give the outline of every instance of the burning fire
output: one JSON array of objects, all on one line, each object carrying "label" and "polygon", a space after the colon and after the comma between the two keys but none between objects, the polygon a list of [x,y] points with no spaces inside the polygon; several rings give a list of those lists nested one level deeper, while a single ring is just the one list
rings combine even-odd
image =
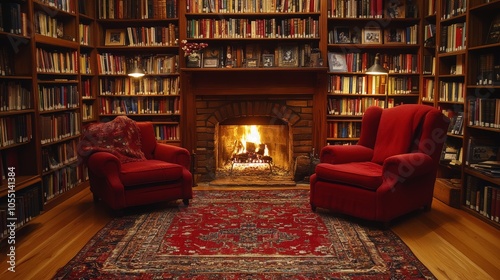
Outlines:
[{"label": "burning fire", "polygon": [[267,145],[261,143],[261,138],[260,134],[256,125],[246,125],[242,127],[246,130],[242,135],[237,146],[237,150],[234,154],[255,153],[265,156],[269,156],[269,151]]}]

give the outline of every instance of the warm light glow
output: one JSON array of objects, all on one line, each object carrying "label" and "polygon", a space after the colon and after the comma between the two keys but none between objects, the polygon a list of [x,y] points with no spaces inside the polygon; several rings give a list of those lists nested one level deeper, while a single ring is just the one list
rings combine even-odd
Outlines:
[{"label": "warm light glow", "polygon": [[[246,125],[241,127],[245,128],[245,132],[241,135],[239,135],[240,139],[240,143],[239,148],[236,154],[240,154],[250,152],[260,153],[261,140],[261,136],[258,129],[257,125]],[[255,148],[255,151],[247,151],[248,144],[252,143]],[[263,156],[269,156],[269,151],[267,147],[267,145],[265,145]]]}]

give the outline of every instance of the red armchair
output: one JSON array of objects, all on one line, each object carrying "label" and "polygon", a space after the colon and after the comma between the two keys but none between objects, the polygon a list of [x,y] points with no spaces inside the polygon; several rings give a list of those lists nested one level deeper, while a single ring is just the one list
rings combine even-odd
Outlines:
[{"label": "red armchair", "polygon": [[148,204],[163,201],[182,199],[186,206],[192,197],[192,175],[189,170],[191,159],[190,153],[184,148],[161,143],[157,143],[152,122],[135,122],[124,116],[120,116],[109,122],[105,123],[92,124],[83,134],[79,146],[78,154],[88,167],[90,186],[95,201],[102,200],[114,210],[119,210],[127,207]]},{"label": "red armchair", "polygon": [[318,207],[355,217],[384,223],[386,226],[392,220],[402,215],[421,208],[430,209],[433,196],[433,190],[442,147],[445,140],[449,121],[438,109],[425,105],[409,104],[387,109],[376,107],[369,107],[363,115],[360,139],[356,145],[347,146],[339,145],[325,146],[320,152],[320,161],[310,179],[310,204],[314,212]]}]

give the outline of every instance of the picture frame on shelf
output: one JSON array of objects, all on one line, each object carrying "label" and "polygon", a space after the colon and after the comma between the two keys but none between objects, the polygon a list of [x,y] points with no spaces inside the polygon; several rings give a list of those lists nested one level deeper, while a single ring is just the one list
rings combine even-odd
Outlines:
[{"label": "picture frame on shelf", "polygon": [[258,66],[258,60],[253,58],[248,58],[250,59],[246,59],[246,67],[249,68],[257,68]]},{"label": "picture frame on shelf", "polygon": [[217,47],[208,47],[203,50],[202,58],[203,64],[203,68],[217,68],[220,66],[220,62],[222,57],[222,52],[221,48]]},{"label": "picture frame on shelf", "polygon": [[279,66],[282,67],[298,67],[298,53],[299,55],[298,49],[298,45],[284,45],[279,47]]},{"label": "picture frame on shelf", "polygon": [[329,71],[332,72],[347,72],[347,68],[346,57],[344,53],[333,52],[329,52],[328,55],[328,61]]},{"label": "picture frame on shelf", "polygon": [[203,57],[203,68],[218,68],[219,66],[219,60],[218,58],[208,57]]},{"label": "picture frame on shelf", "polygon": [[259,65],[259,60],[261,56],[262,52],[261,51],[261,46],[257,44],[247,44],[245,47],[244,52],[245,50],[245,61],[247,61],[250,59],[256,59],[257,61],[257,65]]},{"label": "picture frame on shelf", "polygon": [[406,16],[406,0],[385,0],[384,5],[384,17],[387,18],[405,18]]},{"label": "picture frame on shelf", "polygon": [[405,30],[403,29],[394,28],[384,29],[384,43],[387,44],[403,44],[405,43],[404,38],[405,40]]},{"label": "picture frame on shelf", "polygon": [[382,42],[381,29],[379,28],[364,28],[362,31],[362,43],[365,44],[381,44]]},{"label": "picture frame on shelf", "polygon": [[107,29],[105,33],[105,45],[114,45],[121,46],[125,45],[125,30],[123,29]]},{"label": "picture frame on shelf", "polygon": [[350,28],[346,26],[340,26],[334,28],[334,43],[337,44],[348,44],[352,43],[351,39],[351,35]]},{"label": "picture frame on shelf", "polygon": [[263,54],[262,57],[262,61],[263,67],[274,67],[274,61],[275,59],[274,54]]}]

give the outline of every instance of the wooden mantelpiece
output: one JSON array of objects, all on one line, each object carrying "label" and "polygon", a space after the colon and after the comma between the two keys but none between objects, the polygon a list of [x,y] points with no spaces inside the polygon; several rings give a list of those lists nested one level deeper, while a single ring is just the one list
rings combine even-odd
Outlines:
[{"label": "wooden mantelpiece", "polygon": [[241,101],[258,99],[263,100],[290,100],[305,98],[312,100],[312,116],[312,148],[317,151],[326,144],[326,115],[327,67],[319,68],[272,68],[268,69],[256,68],[218,68],[214,69],[200,68],[185,68],[181,69],[182,93],[182,103],[183,117],[181,121],[183,129],[182,139],[184,147],[193,152],[197,150],[197,137],[195,128],[197,124],[196,107],[196,102],[198,98],[228,100]]}]

